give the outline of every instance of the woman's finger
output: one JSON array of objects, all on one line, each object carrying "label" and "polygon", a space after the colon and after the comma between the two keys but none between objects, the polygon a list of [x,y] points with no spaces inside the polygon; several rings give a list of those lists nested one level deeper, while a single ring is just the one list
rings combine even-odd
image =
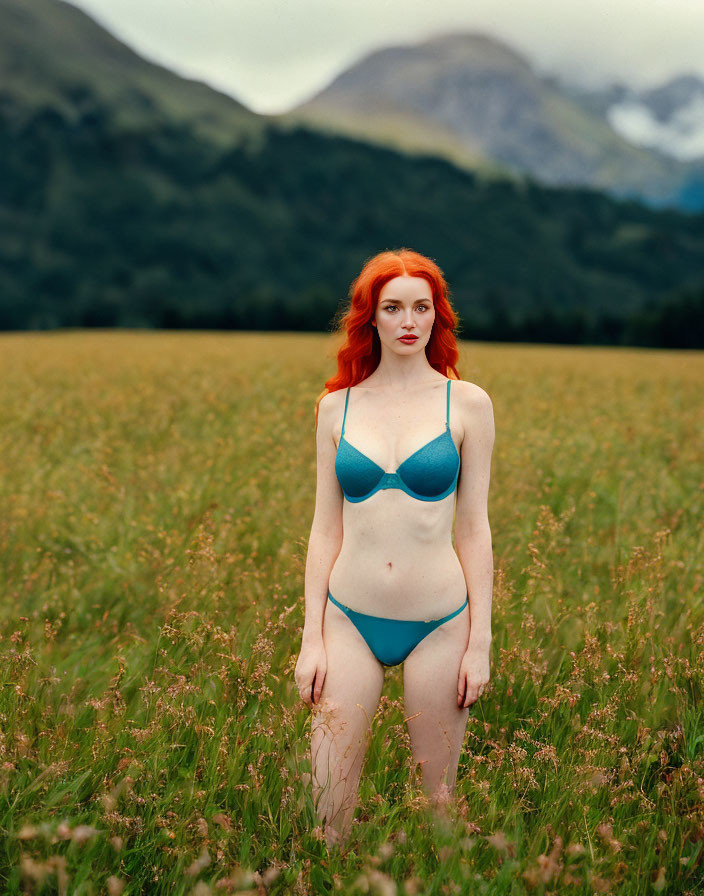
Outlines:
[{"label": "woman's finger", "polygon": [[315,676],[312,688],[313,703],[318,704],[320,699],[325,677],[325,672],[321,672],[317,670]]},{"label": "woman's finger", "polygon": [[311,706],[312,694],[312,680],[305,683],[302,681],[298,684],[299,694],[303,702],[309,707]]},{"label": "woman's finger", "polygon": [[468,690],[465,702],[465,708],[470,707],[478,701],[478,696],[476,691],[468,687]]},{"label": "woman's finger", "polygon": [[467,673],[461,669],[459,674],[458,687],[458,706],[461,708],[466,696],[467,687],[468,683],[467,678]]},{"label": "woman's finger", "polygon": [[464,700],[460,703],[461,708],[467,708],[475,703],[483,694],[485,690],[485,683],[479,685],[468,682],[466,692],[464,696]]}]

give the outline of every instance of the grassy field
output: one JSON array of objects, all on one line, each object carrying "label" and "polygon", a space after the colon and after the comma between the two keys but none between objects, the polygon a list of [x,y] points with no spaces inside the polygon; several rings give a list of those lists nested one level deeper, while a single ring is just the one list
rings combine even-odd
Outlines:
[{"label": "grassy field", "polygon": [[0,335],[0,892],[45,894],[232,893],[524,894],[696,894],[704,887],[704,610],[702,354],[610,349],[462,344],[460,375],[484,387],[493,399],[497,433],[489,504],[496,564],[491,686],[471,712],[458,774],[458,804],[445,824],[432,824],[412,769],[403,712],[400,666],[389,670],[361,785],[354,851],[344,859],[326,848],[309,796],[308,715],[292,680],[304,614],[302,583],[315,486],[313,402],[334,367],[334,341],[326,335],[93,332]]}]

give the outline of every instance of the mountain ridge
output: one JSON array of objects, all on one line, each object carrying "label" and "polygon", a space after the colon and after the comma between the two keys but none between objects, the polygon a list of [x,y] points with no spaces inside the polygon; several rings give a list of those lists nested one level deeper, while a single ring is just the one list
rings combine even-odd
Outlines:
[{"label": "mountain ridge", "polygon": [[145,59],[99,24],[81,9],[63,0],[0,0],[3,27],[0,39],[0,97],[17,97],[29,108],[48,103],[70,115],[81,114],[81,92],[87,68],[91,73],[91,92],[98,98],[114,105],[126,126],[139,127],[158,117],[188,123],[204,136],[222,144],[230,144],[241,139],[256,137],[263,124],[263,118],[232,97],[196,80],[182,77],[163,66]]},{"label": "mountain ridge", "polygon": [[297,122],[391,145],[403,151],[435,151],[472,171],[490,170],[513,177],[529,176],[551,186],[591,186],[621,197],[640,198],[655,205],[686,203],[682,187],[693,179],[704,187],[704,165],[687,165],[656,150],[629,143],[589,101],[578,102],[577,92],[562,88],[554,79],[539,75],[527,58],[503,42],[480,31],[437,35],[422,42],[379,49],[362,57],[309,99],[278,117],[281,122]]},{"label": "mountain ridge", "polygon": [[[673,292],[695,291],[677,306],[680,321],[696,315],[704,247],[704,217],[652,211],[639,202],[617,202],[599,191],[547,188],[529,180],[482,179],[431,153],[414,159],[384,147],[299,126],[284,128],[260,119],[221,95],[205,97],[206,116],[183,78],[148,64],[65,15],[67,6],[55,0],[24,0],[45,30],[8,27],[10,0],[0,0],[0,57],[6,66],[0,86],[0,329],[30,329],[66,326],[136,326],[263,329],[328,329],[362,261],[386,247],[412,246],[438,261],[446,275],[465,335],[481,338],[573,341],[656,340],[660,320],[670,319]],[[48,25],[72,32],[74,54],[67,73],[65,40],[49,38]],[[12,31],[16,53],[2,55],[2,43]],[[92,64],[101,47],[107,47],[102,67]],[[243,139],[248,128],[257,140]]]}]

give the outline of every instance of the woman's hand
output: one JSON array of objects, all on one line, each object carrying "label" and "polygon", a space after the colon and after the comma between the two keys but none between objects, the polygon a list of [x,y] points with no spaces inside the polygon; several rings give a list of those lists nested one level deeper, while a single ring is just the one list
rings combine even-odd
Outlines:
[{"label": "woman's hand", "polygon": [[488,646],[484,647],[471,646],[466,650],[461,663],[458,684],[458,708],[467,708],[478,700],[490,678],[490,651]]},{"label": "woman's hand", "polygon": [[322,637],[314,640],[303,640],[300,654],[295,669],[294,676],[301,698],[310,709],[312,703],[318,705],[327,669],[327,659]]}]

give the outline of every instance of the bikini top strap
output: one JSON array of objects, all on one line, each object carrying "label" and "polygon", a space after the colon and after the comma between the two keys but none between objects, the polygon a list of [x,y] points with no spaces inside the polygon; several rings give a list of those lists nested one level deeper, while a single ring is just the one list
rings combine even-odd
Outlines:
[{"label": "bikini top strap", "polygon": [[343,420],[341,433],[341,437],[344,435],[346,418],[350,391],[350,387],[348,387],[346,396]]},{"label": "bikini top strap", "polygon": [[450,393],[451,381],[452,380],[448,379],[447,386],[447,400],[446,423],[446,427],[449,431],[450,411]]}]

